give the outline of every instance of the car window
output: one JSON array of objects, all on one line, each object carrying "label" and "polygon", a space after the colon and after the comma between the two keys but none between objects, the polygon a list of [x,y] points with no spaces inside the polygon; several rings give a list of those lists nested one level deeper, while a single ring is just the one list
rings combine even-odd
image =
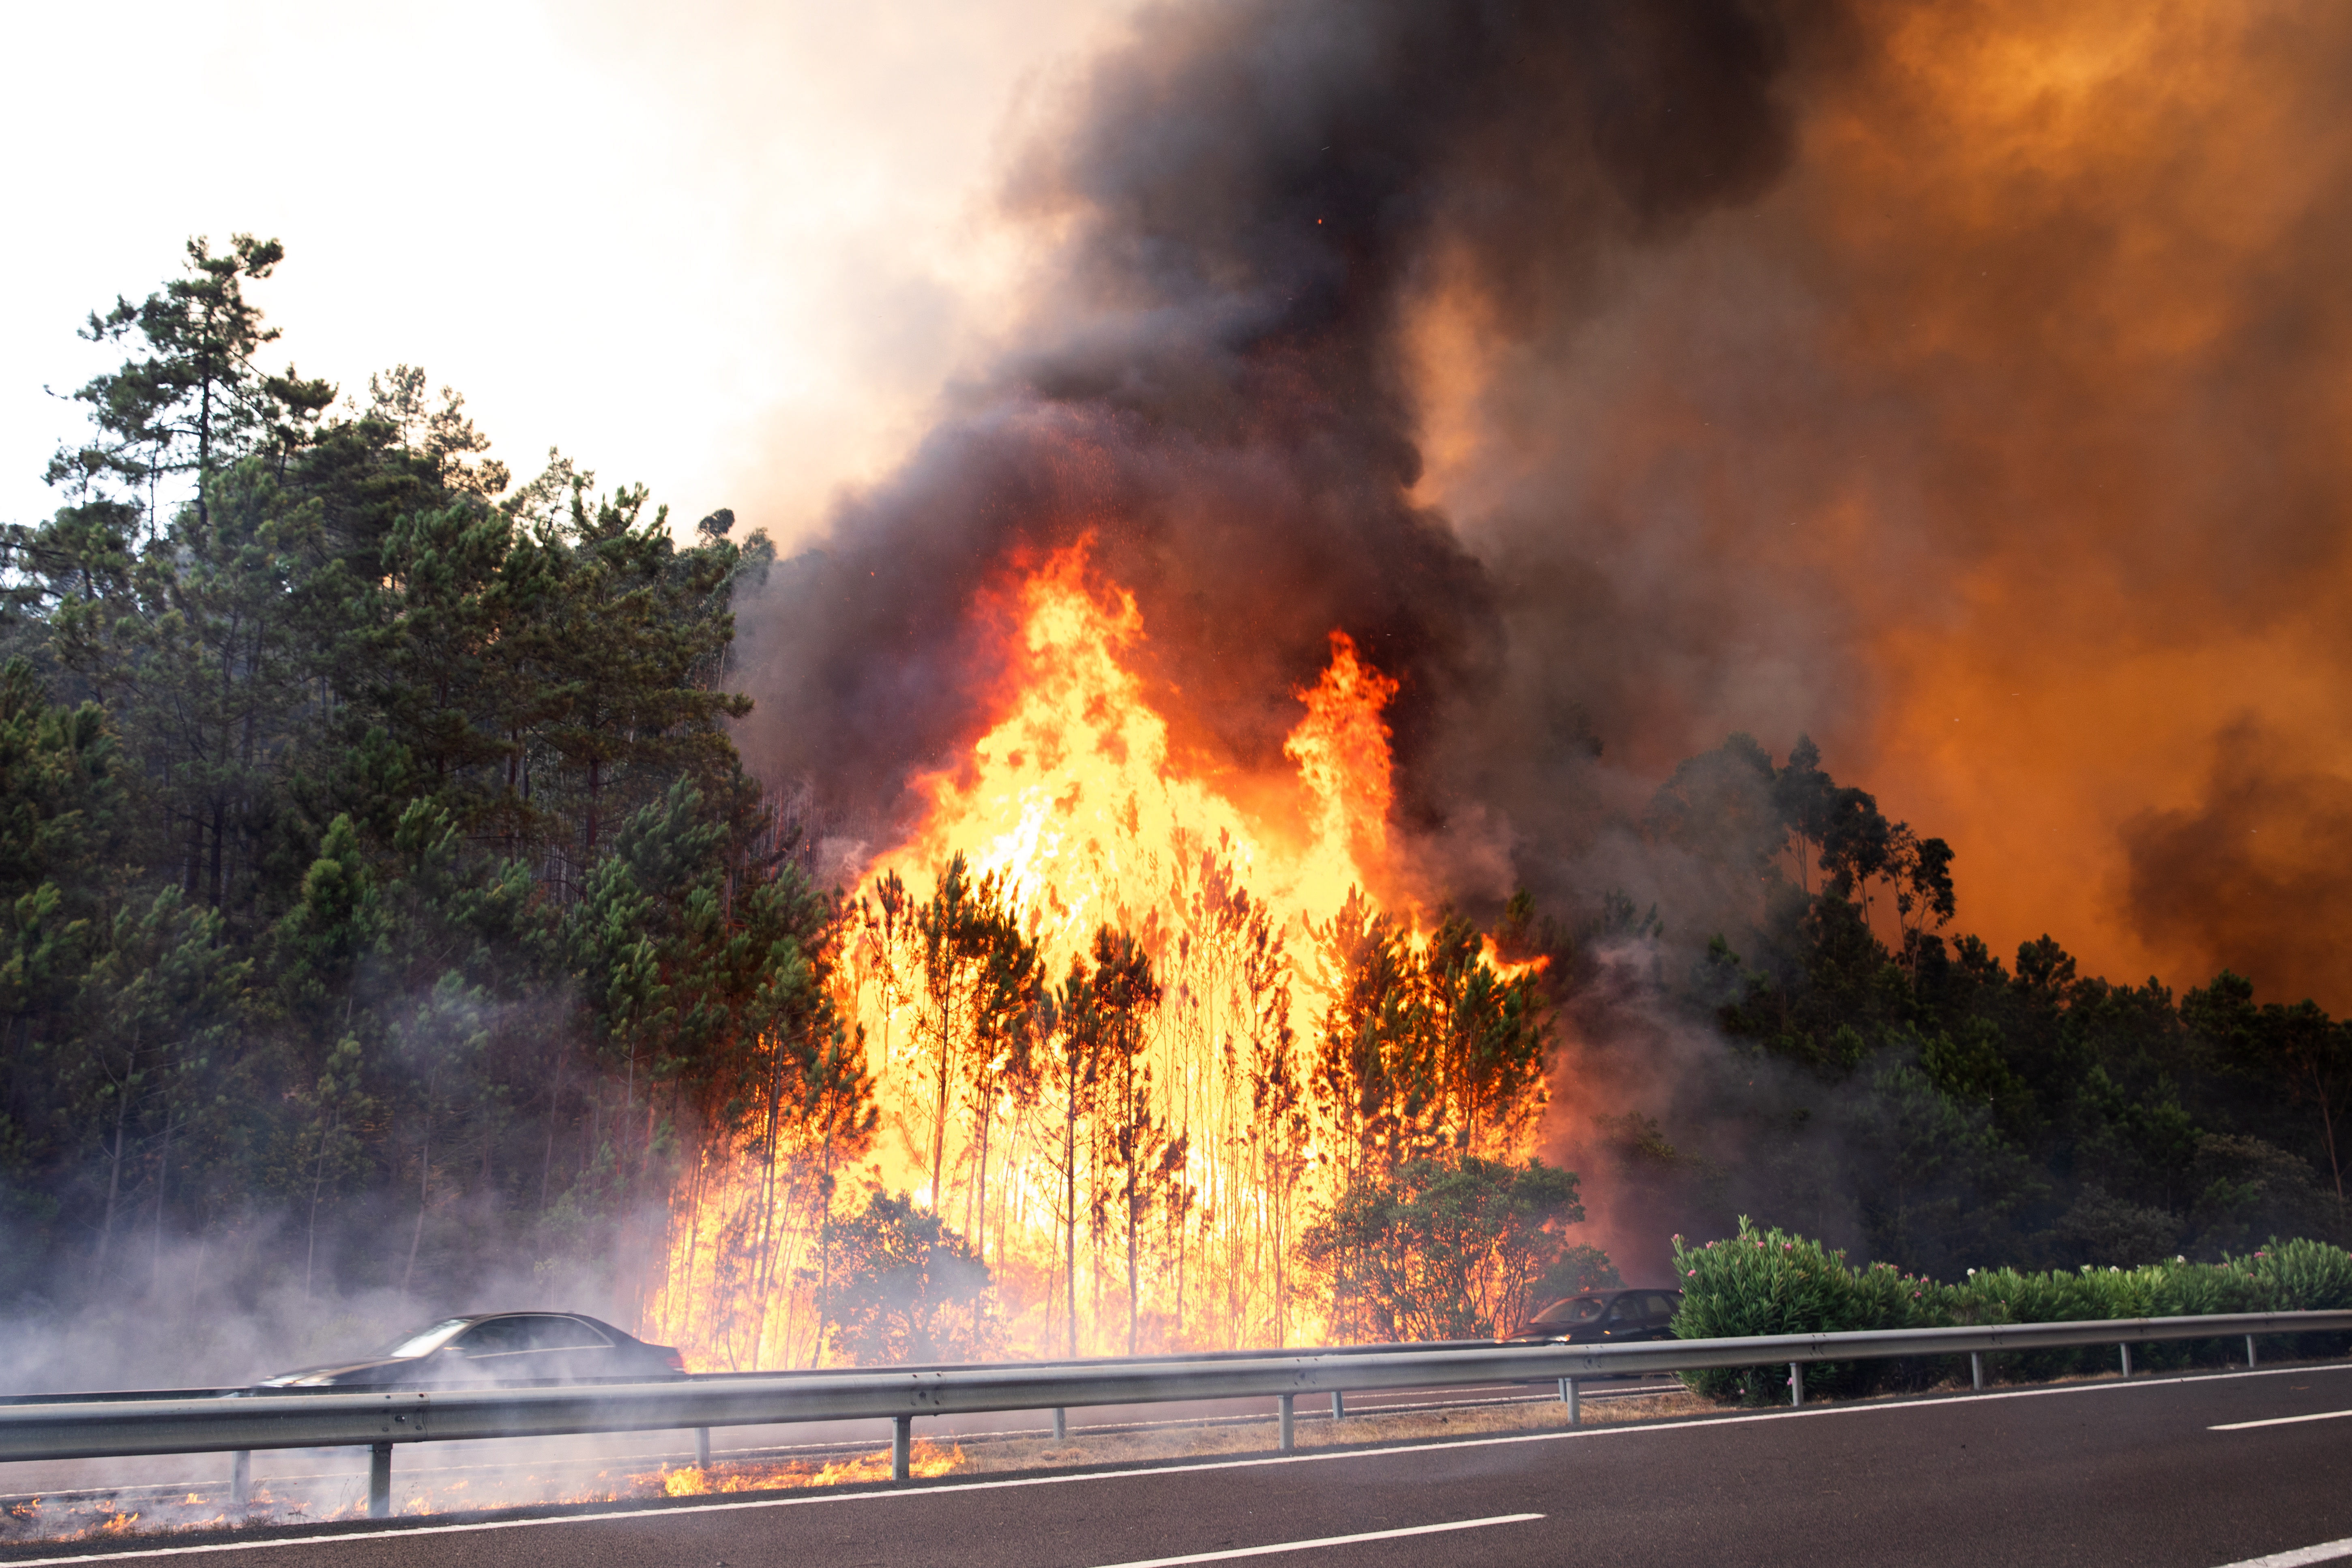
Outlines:
[{"label": "car window", "polygon": [[611,1342],[582,1321],[574,1318],[551,1315],[531,1317],[521,1321],[529,1325],[528,1332],[531,1348],[540,1350],[608,1349]]},{"label": "car window", "polygon": [[1645,1296],[1644,1304],[1648,1314],[1654,1321],[1663,1325],[1670,1321],[1675,1310],[1675,1303],[1663,1293],[1652,1293]]},{"label": "car window", "polygon": [[467,1320],[460,1318],[443,1321],[395,1341],[377,1353],[387,1358],[422,1356],[438,1349],[466,1326]]},{"label": "car window", "polygon": [[1622,1323],[1638,1320],[1641,1315],[1639,1298],[1626,1297],[1618,1299],[1610,1306],[1608,1321],[1612,1323]]},{"label": "car window", "polygon": [[456,1348],[469,1356],[511,1354],[531,1349],[529,1332],[530,1318],[509,1316],[488,1319],[477,1322],[456,1341]]},{"label": "car window", "polygon": [[1591,1323],[1599,1319],[1607,1304],[1602,1300],[1586,1297],[1563,1300],[1553,1303],[1532,1320],[1535,1323],[1549,1327]]}]

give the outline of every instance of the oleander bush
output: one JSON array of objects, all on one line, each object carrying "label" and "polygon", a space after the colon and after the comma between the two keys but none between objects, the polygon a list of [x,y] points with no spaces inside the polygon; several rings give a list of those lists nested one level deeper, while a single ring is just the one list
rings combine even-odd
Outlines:
[{"label": "oleander bush", "polygon": [[[2264,1311],[2352,1309],[2352,1254],[2323,1241],[2282,1241],[2211,1265],[2176,1260],[2135,1268],[2033,1272],[2005,1268],[1975,1270],[1949,1284],[1877,1263],[1857,1268],[1841,1252],[1777,1228],[1759,1231],[1743,1215],[1736,1237],[1701,1243],[1675,1238],[1675,1267],[1685,1296],[1674,1327],[1679,1338],[1709,1338],[1904,1329],[1948,1325],[2047,1322]],[[1853,1397],[1890,1387],[1922,1388],[1967,1371],[1965,1355],[1811,1364],[1805,1373],[1808,1393]],[[2116,1347],[2102,1345],[2001,1353],[1990,1370],[2008,1381],[2032,1381],[2114,1368]],[[1709,1397],[1761,1405],[1786,1398],[1788,1372],[1784,1364],[1686,1372],[1685,1384]],[[2134,1365],[2152,1369],[2221,1363],[2243,1353],[2240,1338],[2137,1345]],[[2279,1355],[2338,1355],[2352,1346],[2352,1335],[2333,1332],[2294,1335],[2274,1345]]]}]

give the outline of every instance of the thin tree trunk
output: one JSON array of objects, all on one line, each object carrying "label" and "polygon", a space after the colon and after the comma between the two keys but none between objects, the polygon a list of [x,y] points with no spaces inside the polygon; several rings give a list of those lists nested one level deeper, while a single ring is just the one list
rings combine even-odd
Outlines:
[{"label": "thin tree trunk", "polygon": [[934,1215],[939,1215],[950,1063],[952,998],[954,984],[954,958],[950,948],[946,984],[941,994],[940,1026],[940,1056],[929,1206]]},{"label": "thin tree trunk", "polygon": [[408,1296],[420,1245],[429,1194],[429,1161],[431,1125],[431,1110],[428,1103],[425,1123],[423,1142],[420,1152],[420,1200],[401,1291],[404,1297]]},{"label": "thin tree trunk", "polygon": [[151,1295],[160,1291],[161,1275],[161,1240],[166,1201],[170,1149],[173,1128],[168,1113],[157,1173],[157,1189],[154,1217],[151,1243]]},{"label": "thin tree trunk", "polygon": [[305,1300],[311,1300],[315,1253],[316,1222],[323,1188],[323,1172],[331,1134],[339,1121],[339,1113],[322,1131],[317,1169],[314,1178],[314,1192],[310,1212],[306,1247]]},{"label": "thin tree trunk", "polygon": [[1066,1176],[1066,1354],[1073,1359],[1077,1353],[1076,1310],[1076,1152],[1075,1133],[1077,1075],[1075,1057],[1070,1061],[1066,1105],[1065,1169]]},{"label": "thin tree trunk", "polygon": [[548,1126],[542,1171],[541,1211],[543,1215],[549,1205],[552,1154],[552,1147],[560,1117],[561,1096],[567,1057],[559,1047],[553,1084],[551,1088]]},{"label": "thin tree trunk", "polygon": [[97,1269],[102,1280],[110,1246],[111,1230],[117,1207],[126,1131],[129,1073],[126,1069],[125,1081],[118,1090],[118,1113],[113,1149],[110,1167],[110,1180],[97,1256]]}]

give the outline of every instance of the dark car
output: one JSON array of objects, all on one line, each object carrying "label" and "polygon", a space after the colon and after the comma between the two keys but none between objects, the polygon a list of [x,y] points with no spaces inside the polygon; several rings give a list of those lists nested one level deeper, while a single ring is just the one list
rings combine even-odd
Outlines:
[{"label": "dark car", "polygon": [[1679,1290],[1632,1289],[1589,1291],[1551,1302],[1510,1338],[1515,1341],[1544,1341],[1585,1343],[1666,1339],[1674,1337],[1672,1321],[1683,1297]]},{"label": "dark car", "polygon": [[254,1388],[372,1387],[394,1385],[474,1385],[606,1380],[656,1381],[684,1376],[684,1361],[677,1349],[647,1343],[584,1314],[539,1311],[481,1314],[446,1319],[403,1337],[369,1356],[349,1362],[286,1372],[256,1382]]}]

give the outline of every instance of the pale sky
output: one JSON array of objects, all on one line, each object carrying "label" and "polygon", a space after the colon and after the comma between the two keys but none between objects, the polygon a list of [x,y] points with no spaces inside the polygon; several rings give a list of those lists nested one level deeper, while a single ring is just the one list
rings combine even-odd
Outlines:
[{"label": "pale sky", "polygon": [[0,337],[0,521],[34,522],[58,504],[40,474],[57,443],[82,430],[81,406],[58,397],[117,359],[72,335],[90,309],[144,295],[177,268],[184,238],[247,230],[285,241],[288,261],[251,292],[286,335],[264,355],[363,396],[368,373],[405,361],[457,389],[520,477],[555,443],[607,485],[642,480],[687,523],[719,504],[786,540],[811,526],[838,486],[877,473],[919,433],[944,379],[979,362],[1024,263],[1024,239],[995,222],[992,198],[1010,138],[1122,14],[1117,0],[903,0],[859,5],[429,0],[385,8],[239,0],[26,7],[12,16],[0,78],[0,195],[19,217]]}]

